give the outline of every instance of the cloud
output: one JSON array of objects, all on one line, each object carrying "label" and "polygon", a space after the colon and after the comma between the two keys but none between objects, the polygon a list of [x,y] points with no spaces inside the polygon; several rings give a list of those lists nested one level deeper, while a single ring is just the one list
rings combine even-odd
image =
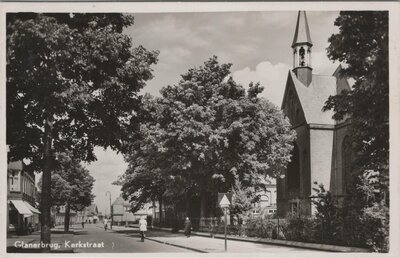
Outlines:
[{"label": "cloud", "polygon": [[315,74],[328,75],[332,75],[336,68],[337,68],[339,64],[340,63],[331,61],[327,56],[327,53],[324,51],[320,51],[312,53],[312,59],[313,73]]},{"label": "cloud", "polygon": [[[233,74],[233,78],[247,88],[250,82],[259,82],[264,87],[264,91],[259,95],[269,100],[280,108],[282,101],[287,78],[288,72],[292,67],[285,63],[281,63],[281,62],[274,64],[269,61],[263,61],[256,66],[255,70],[251,70],[248,66],[243,69],[235,71]],[[332,75],[339,64],[337,61],[335,63],[328,59],[325,51],[321,51],[312,53],[312,58],[313,74]]]},{"label": "cloud", "polygon": [[250,82],[260,82],[261,85],[264,86],[264,91],[259,95],[269,100],[274,104],[280,107],[283,96],[284,91],[288,72],[291,67],[285,63],[281,63],[273,64],[268,61],[263,61],[256,66],[255,70],[252,70],[248,67],[234,72],[233,75],[234,80],[240,83],[247,88]]},{"label": "cloud", "polygon": [[93,190],[93,194],[96,196],[93,203],[97,205],[99,210],[103,213],[106,212],[108,213],[110,204],[108,194],[106,197],[106,192],[109,191],[111,192],[112,202],[121,194],[120,187],[111,184],[118,179],[118,176],[123,174],[127,168],[128,165],[125,162],[122,155],[115,152],[109,149],[105,150],[97,146],[94,151],[97,158],[99,160],[90,164],[83,164],[89,171],[90,173],[95,179]]}]

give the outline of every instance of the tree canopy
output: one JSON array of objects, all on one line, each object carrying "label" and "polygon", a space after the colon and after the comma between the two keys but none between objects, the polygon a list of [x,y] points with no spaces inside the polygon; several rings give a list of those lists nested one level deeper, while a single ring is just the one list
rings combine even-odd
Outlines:
[{"label": "tree canopy", "polygon": [[64,153],[62,153],[57,155],[57,161],[58,165],[52,176],[52,204],[59,206],[69,204],[74,211],[79,211],[88,206],[92,203],[94,196],[92,192],[93,186],[95,180],[90,174],[88,170],[81,165],[79,161],[72,159]]},{"label": "tree canopy", "polygon": [[7,143],[10,147],[9,156],[11,160],[27,159],[31,161],[27,169],[43,172],[41,207],[42,217],[41,242],[50,243],[51,174],[55,153],[66,152],[83,161],[90,162],[96,159],[93,151],[95,146],[111,147],[112,150],[123,151],[123,144],[128,138],[128,133],[135,129],[137,110],[140,106],[141,99],[138,93],[152,77],[152,65],[157,62],[158,51],[148,51],[143,46],[133,47],[132,39],[123,33],[123,28],[133,24],[133,16],[109,13],[103,14],[62,14],[10,13],[7,17],[7,50],[6,54],[7,90]]},{"label": "tree canopy", "polygon": [[[145,196],[151,196],[150,192],[159,191],[163,194],[178,197],[192,196],[198,193],[202,196],[207,191],[230,191],[237,177],[243,187],[263,188],[259,177],[278,175],[290,159],[290,153],[295,135],[290,129],[290,124],[281,111],[267,100],[257,97],[263,89],[259,84],[250,84],[247,93],[244,87],[234,81],[230,75],[231,64],[220,64],[215,56],[205,62],[203,66],[192,68],[184,74],[178,84],[164,87],[159,98],[147,97],[142,111],[143,121],[136,139],[130,146],[130,151],[126,158],[130,165],[127,171],[120,179],[125,197],[130,199],[134,202],[146,200]],[[139,184],[137,180],[151,180],[152,184]]]},{"label": "tree canopy", "polygon": [[335,25],[339,27],[339,33],[332,35],[329,39],[328,55],[330,59],[346,63],[347,67],[341,70],[342,76],[354,78],[355,83],[351,91],[344,91],[336,96],[331,96],[326,103],[325,109],[333,109],[335,113],[334,118],[339,120],[350,116],[351,122],[353,144],[358,156],[358,164],[365,169],[370,169],[387,173],[389,157],[389,99],[388,26],[388,11],[359,11],[340,12],[340,16],[335,20]]},{"label": "tree canopy", "polygon": [[148,51],[142,46],[133,48],[132,39],[121,32],[122,27],[133,24],[133,17],[116,14],[11,14],[7,16],[7,116],[7,141],[10,145],[10,157],[14,160],[25,158],[32,160],[31,168],[40,172],[42,160],[45,116],[49,118],[54,151],[69,151],[86,162],[96,160],[93,151],[94,146],[109,146],[115,150],[120,150],[124,137],[124,132],[130,125],[140,104],[138,92],[152,76],[151,65],[156,63],[158,52]]},{"label": "tree canopy", "polygon": [[377,251],[388,251],[389,245],[389,111],[389,99],[388,12],[384,11],[342,11],[334,24],[339,27],[339,33],[332,35],[329,39],[328,55],[330,59],[346,63],[347,66],[341,72],[343,76],[355,78],[355,83],[351,91],[344,91],[336,96],[331,96],[326,103],[325,109],[334,109],[334,119],[341,120],[345,118],[350,119],[350,132],[355,153],[354,172],[355,177],[345,199],[344,205],[340,208],[339,227],[337,234],[348,243],[366,245],[372,247]]}]

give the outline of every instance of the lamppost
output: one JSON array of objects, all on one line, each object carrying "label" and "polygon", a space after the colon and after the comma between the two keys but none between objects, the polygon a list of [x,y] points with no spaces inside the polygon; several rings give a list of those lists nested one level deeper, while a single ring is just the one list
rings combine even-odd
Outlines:
[{"label": "lamppost", "polygon": [[112,229],[113,221],[113,215],[111,201],[111,195],[110,191],[107,191],[106,193],[106,197],[108,193],[109,195],[110,208],[111,222],[110,229]]}]

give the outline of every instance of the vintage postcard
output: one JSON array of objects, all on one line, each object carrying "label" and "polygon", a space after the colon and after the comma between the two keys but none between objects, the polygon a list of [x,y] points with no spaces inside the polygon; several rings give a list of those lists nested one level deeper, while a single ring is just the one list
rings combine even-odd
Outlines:
[{"label": "vintage postcard", "polygon": [[277,256],[323,256],[343,253],[366,257],[387,253],[393,257],[398,255],[398,177],[399,90],[397,86],[399,66],[399,3],[358,2],[348,3],[219,3],[61,3],[1,3],[1,61],[2,159],[3,170],[2,191],[4,255],[55,255],[81,256],[86,253],[104,256],[126,255],[149,256],[237,256],[244,257]]}]

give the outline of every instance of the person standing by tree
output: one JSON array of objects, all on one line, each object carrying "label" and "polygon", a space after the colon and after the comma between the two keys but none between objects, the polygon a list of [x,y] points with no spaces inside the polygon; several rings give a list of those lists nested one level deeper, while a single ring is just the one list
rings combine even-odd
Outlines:
[{"label": "person standing by tree", "polygon": [[104,219],[104,223],[103,221],[104,225],[105,232],[107,230],[108,226],[108,220],[106,219]]},{"label": "person standing by tree", "polygon": [[147,222],[144,216],[142,216],[139,222],[139,228],[141,237],[141,241],[144,242],[145,233],[147,230]]},{"label": "person standing by tree", "polygon": [[191,234],[192,226],[191,222],[189,218],[190,217],[186,217],[186,219],[184,223],[184,231],[185,235],[189,238]]}]

